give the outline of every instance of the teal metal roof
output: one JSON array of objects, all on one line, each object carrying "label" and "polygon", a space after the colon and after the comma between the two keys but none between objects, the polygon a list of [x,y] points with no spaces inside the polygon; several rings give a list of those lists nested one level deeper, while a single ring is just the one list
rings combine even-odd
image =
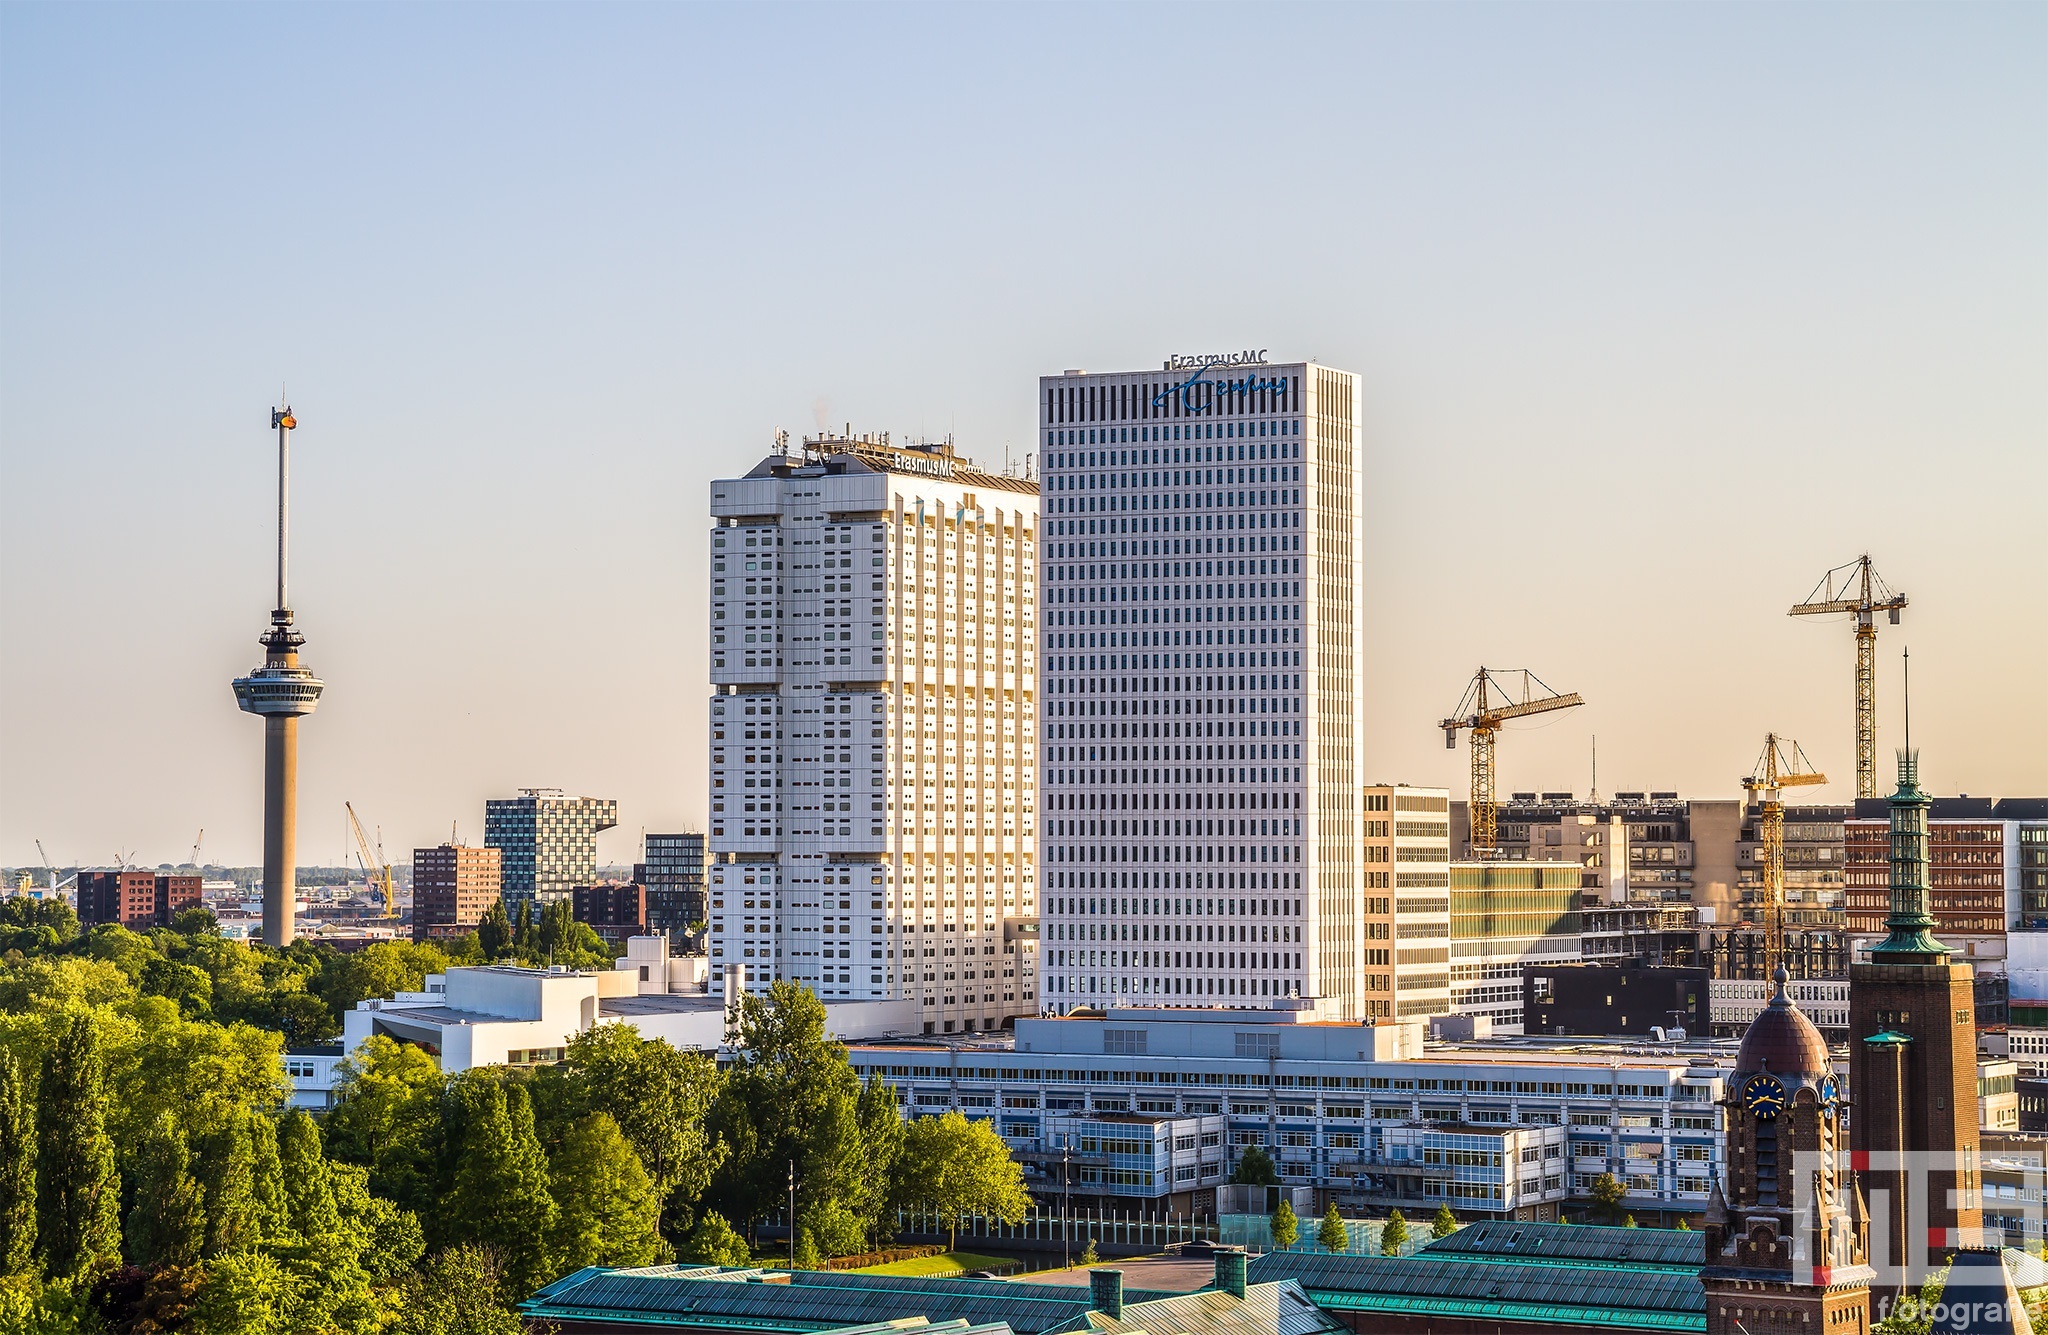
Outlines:
[{"label": "teal metal roof", "polygon": [[1088,1314],[1088,1323],[1074,1329],[1094,1335],[1321,1335],[1346,1329],[1316,1306],[1297,1282],[1283,1281],[1248,1285],[1244,1299],[1213,1288],[1174,1297],[1137,1302],[1125,1301],[1121,1317],[1112,1318],[1098,1311]]},{"label": "teal metal roof", "polygon": [[1620,1264],[1632,1267],[1695,1272],[1705,1264],[1704,1234],[1694,1231],[1531,1223],[1492,1219],[1465,1226],[1449,1236],[1429,1243],[1417,1254],[1485,1261],[1503,1260],[1541,1264],[1610,1266]]},{"label": "teal metal roof", "polygon": [[1250,1262],[1248,1277],[1255,1282],[1294,1278],[1318,1306],[1329,1312],[1451,1316],[1611,1330],[1704,1331],[1706,1323],[1705,1302],[1697,1272],[1619,1262],[1567,1265],[1489,1255],[1477,1252],[1396,1258],[1298,1253],[1269,1253]]},{"label": "teal metal roof", "polygon": [[[974,1325],[1007,1322],[1015,1335],[1039,1335],[1086,1327],[1090,1293],[1081,1287],[986,1280],[800,1271],[722,1270],[703,1267],[657,1266],[622,1270],[589,1268],[559,1279],[519,1305],[522,1315],[531,1318],[640,1327],[707,1328],[770,1335],[805,1335],[856,1325],[918,1317],[934,1322],[964,1320]],[[1176,1296],[1152,1291],[1126,1290],[1126,1304]]]},{"label": "teal metal roof", "polygon": [[963,1319],[932,1323],[921,1317],[915,1317],[837,1328],[822,1335],[1015,1335],[1007,1323],[971,1324]]}]

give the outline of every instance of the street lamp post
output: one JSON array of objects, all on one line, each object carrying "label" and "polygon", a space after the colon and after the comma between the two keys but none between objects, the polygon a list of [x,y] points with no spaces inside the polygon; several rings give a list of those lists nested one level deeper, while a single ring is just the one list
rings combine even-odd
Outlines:
[{"label": "street lamp post", "polygon": [[788,1186],[789,1203],[787,1220],[788,1226],[788,1243],[790,1267],[794,1271],[794,1246],[796,1234],[795,1203],[795,1184],[794,1159],[789,1163]]},{"label": "street lamp post", "polygon": [[1071,1210],[1068,1165],[1070,1144],[1062,1143],[1062,1187],[1063,1209],[1062,1216],[1063,1266],[1071,1268]]}]

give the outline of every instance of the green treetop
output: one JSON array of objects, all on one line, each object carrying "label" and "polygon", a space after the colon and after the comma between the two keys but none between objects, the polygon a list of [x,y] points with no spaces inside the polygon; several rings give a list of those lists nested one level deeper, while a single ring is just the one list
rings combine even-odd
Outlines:
[{"label": "green treetop", "polygon": [[1432,1235],[1434,1239],[1442,1239],[1450,1236],[1458,1230],[1459,1226],[1455,1216],[1447,1204],[1440,1204],[1432,1220]]},{"label": "green treetop", "polygon": [[1328,1253],[1336,1254],[1348,1251],[1349,1233],[1334,1200],[1329,1206],[1319,1229],[1317,1241]]},{"label": "green treetop", "polygon": [[1275,1247],[1282,1250],[1292,1247],[1299,1238],[1299,1220],[1290,1203],[1283,1194],[1278,1206],[1270,1218],[1270,1228]]},{"label": "green treetop", "polygon": [[119,1264],[119,1182],[113,1141],[108,1134],[104,1071],[97,1020],[80,1014],[58,1022],[59,1030],[44,1059],[37,1102],[37,1234],[39,1250],[50,1276],[83,1281]]}]

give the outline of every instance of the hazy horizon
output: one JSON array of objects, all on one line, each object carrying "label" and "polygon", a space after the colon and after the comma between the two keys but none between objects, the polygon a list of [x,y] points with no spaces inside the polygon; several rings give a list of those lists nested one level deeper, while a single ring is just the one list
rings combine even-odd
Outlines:
[{"label": "hazy horizon", "polygon": [[1910,644],[1923,783],[1937,794],[2048,795],[2048,86],[2042,5],[1009,7],[843,6],[14,6],[0,8],[0,496],[0,860],[182,862],[202,826],[208,862],[260,862],[262,727],[235,709],[228,681],[258,663],[272,580],[274,438],[266,426],[282,382],[295,411],[292,599],[326,698],[301,730],[299,862],[346,862],[345,798],[400,860],[451,831],[481,843],[484,798],[540,785],[620,800],[601,860],[632,862],[640,832],[704,823],[708,484],[823,426],[943,437],[992,466],[1032,449],[1036,377],[1253,346],[1362,375],[1367,462],[1366,778],[1466,789],[1467,753],[1436,730],[1478,665],[1528,668],[1589,703],[1502,736],[1500,790],[1587,790],[1595,735],[1601,788],[1734,798],[1770,730],[1793,737],[1834,781],[1803,800],[1853,798],[1850,627],[1787,617],[1825,571],[1865,552],[1912,605],[1879,635],[1880,780],[1901,737],[1900,651]]}]

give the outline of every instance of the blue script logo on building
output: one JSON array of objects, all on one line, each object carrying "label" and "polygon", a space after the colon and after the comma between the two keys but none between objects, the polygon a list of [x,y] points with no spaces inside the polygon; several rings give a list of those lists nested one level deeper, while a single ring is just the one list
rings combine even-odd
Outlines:
[{"label": "blue script logo on building", "polygon": [[1179,395],[1184,408],[1191,413],[1202,410],[1195,400],[1198,388],[1207,384],[1217,397],[1230,394],[1251,394],[1266,390],[1283,391],[1289,386],[1285,378],[1247,376],[1236,379],[1204,380],[1205,374],[1212,370],[1262,365],[1266,364],[1266,349],[1259,349],[1227,354],[1210,354],[1198,357],[1171,357],[1162,368],[1172,373],[1192,369],[1193,373],[1186,380],[1163,389],[1151,400],[1154,408],[1164,407],[1174,395]]}]

